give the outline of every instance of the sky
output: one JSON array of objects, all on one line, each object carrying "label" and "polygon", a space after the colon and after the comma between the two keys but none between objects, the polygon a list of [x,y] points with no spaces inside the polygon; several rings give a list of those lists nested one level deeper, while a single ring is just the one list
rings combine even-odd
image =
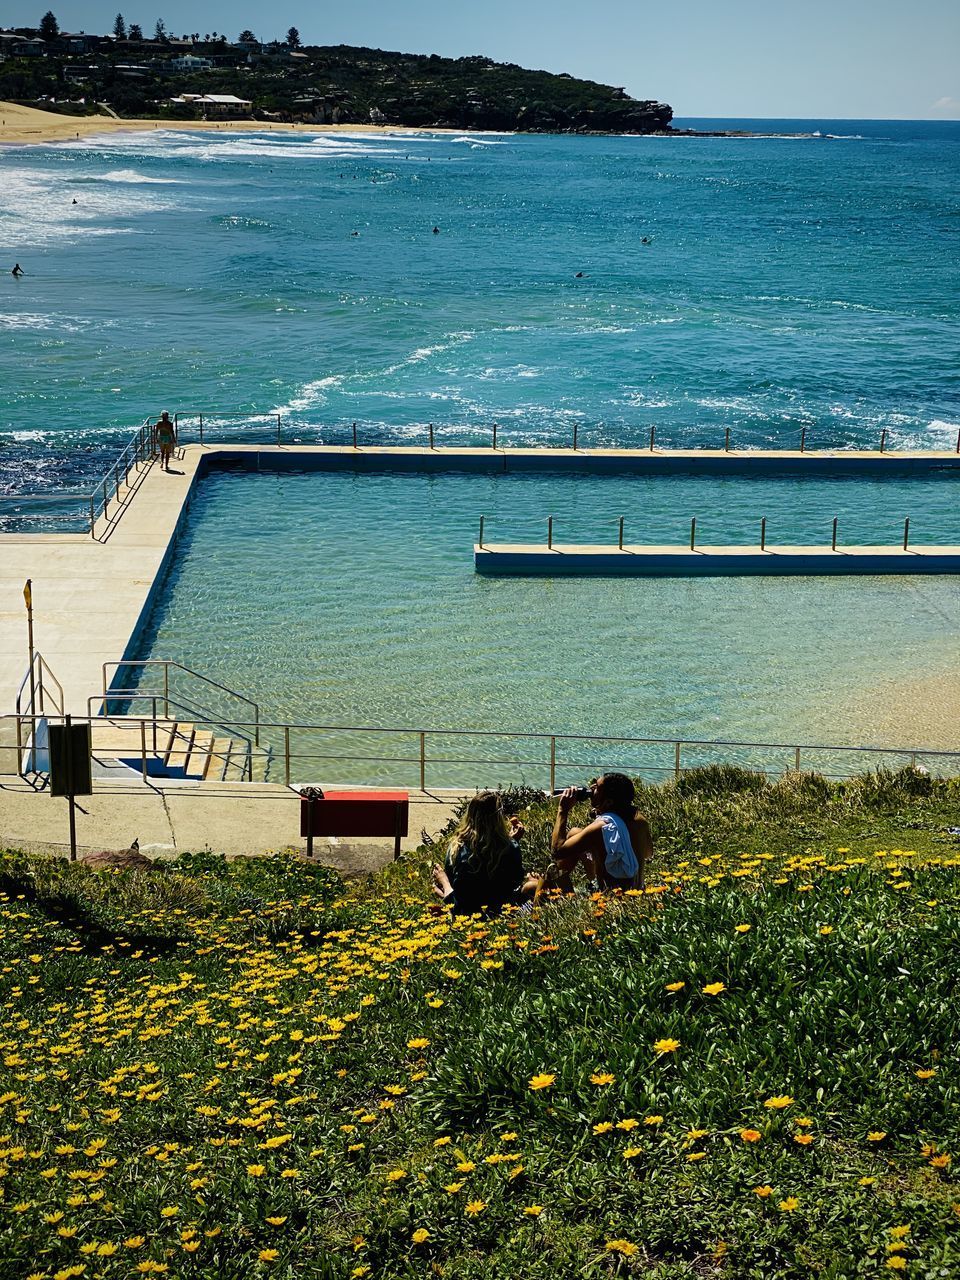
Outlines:
[{"label": "sky", "polygon": [[682,5],[644,0],[523,0],[355,0],[343,6],[319,6],[315,0],[288,0],[267,7],[257,0],[3,0],[0,24],[36,26],[49,3],[64,30],[111,31],[118,8],[149,37],[159,16],[170,33],[224,31],[232,40],[247,26],[261,39],[282,38],[290,25],[298,27],[303,44],[351,44],[447,56],[479,55],[625,87],[632,96],[670,102],[677,116],[849,119],[960,119],[960,2],[953,0],[803,0],[686,0]]}]

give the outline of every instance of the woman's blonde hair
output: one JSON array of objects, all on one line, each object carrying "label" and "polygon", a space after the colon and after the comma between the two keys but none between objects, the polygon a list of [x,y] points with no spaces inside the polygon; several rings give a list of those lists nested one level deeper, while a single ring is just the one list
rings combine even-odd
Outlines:
[{"label": "woman's blonde hair", "polygon": [[483,791],[471,798],[458,825],[450,837],[449,851],[454,855],[459,848],[464,848],[470,863],[477,869],[493,872],[510,846],[511,834],[500,806],[499,796],[495,792]]}]

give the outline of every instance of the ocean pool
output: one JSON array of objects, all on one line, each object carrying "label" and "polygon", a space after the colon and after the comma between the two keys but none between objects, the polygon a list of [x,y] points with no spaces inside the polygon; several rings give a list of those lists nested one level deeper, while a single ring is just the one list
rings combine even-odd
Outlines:
[{"label": "ocean pool", "polygon": [[[415,782],[416,731],[467,728],[480,731],[770,741],[936,745],[924,722],[925,693],[911,722],[895,698],[954,666],[960,630],[960,588],[954,578],[666,579],[487,579],[473,574],[472,549],[482,511],[490,540],[544,537],[546,514],[554,514],[557,540],[611,538],[621,514],[636,541],[682,541],[695,513],[703,542],[756,540],[760,514],[768,517],[768,541],[826,541],[834,514],[849,541],[896,541],[909,514],[916,542],[960,542],[955,479],[827,480],[382,474],[212,472],[201,481],[138,655],[175,659],[257,699],[264,721],[409,728],[385,749],[355,735],[314,737],[293,750],[316,755],[293,765],[294,780]],[[493,762],[517,758],[517,747],[492,738],[443,743],[444,762],[432,764],[428,785],[545,780],[544,747],[531,743],[529,768]],[[585,766],[604,763],[612,748],[593,747],[576,757]],[[283,751],[280,732],[266,731],[276,756]],[[359,757],[396,755],[393,765]]]}]

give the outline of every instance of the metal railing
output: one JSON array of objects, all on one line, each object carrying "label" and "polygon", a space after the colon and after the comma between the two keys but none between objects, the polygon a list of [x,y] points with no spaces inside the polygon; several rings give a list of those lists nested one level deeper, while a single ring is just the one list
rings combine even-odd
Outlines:
[{"label": "metal railing", "polygon": [[[104,714],[110,714],[115,703],[119,703],[121,708],[133,700],[153,699],[155,708],[162,699],[165,718],[169,719],[173,700],[171,694],[171,672],[175,681],[178,675],[186,676],[191,683],[206,691],[213,690],[234,700],[247,709],[236,724],[253,714],[253,745],[260,746],[260,708],[255,700],[175,660],[150,658],[136,660],[132,659],[102,663],[102,701]],[[143,673],[159,671],[161,675],[160,689],[145,687],[141,681],[127,688],[117,681],[128,669]],[[214,714],[221,716],[221,709],[192,707],[192,712],[197,719],[209,721]],[[184,696],[177,694],[182,706],[187,706]],[[220,720],[219,727],[226,728],[226,723]],[[88,699],[88,711],[91,703],[97,699]]]},{"label": "metal railing", "polygon": [[[62,686],[39,651],[34,651],[31,661],[17,691],[15,702],[17,729],[18,772],[36,774],[37,770],[37,756],[42,747],[38,741],[38,722],[46,719],[48,704],[54,713],[62,717],[64,713],[65,700]],[[30,725],[25,739],[24,725]]]},{"label": "metal railing", "polygon": [[[179,443],[319,444],[352,448],[398,446],[433,449],[444,444],[500,450],[511,447],[509,437],[504,440],[504,429],[499,422],[450,424],[418,423],[397,427],[382,423],[344,422],[318,424],[298,422],[276,411],[265,413],[241,413],[182,410],[174,414]],[[555,438],[518,447],[569,448],[576,452],[582,449],[639,448],[635,443],[628,445],[610,435],[610,429],[602,423],[591,425],[575,423],[564,440],[558,430]],[[687,451],[736,452],[729,426],[710,443],[665,445],[654,427],[650,427],[646,445],[647,452],[678,450]],[[786,452],[811,452],[810,429],[803,427],[792,444],[779,445]],[[888,441],[889,429],[882,428],[874,451],[884,454],[895,452]],[[819,447],[829,450],[845,450],[851,445],[827,443]],[[960,429],[953,452],[960,454]],[[753,451],[762,447],[753,442],[743,451]],[[901,455],[927,451],[900,450]]]},{"label": "metal railing", "polygon": [[[904,746],[853,746],[846,744],[783,743],[449,729],[323,725],[259,721],[230,725],[231,732],[260,733],[266,746],[264,780],[289,786],[309,782],[337,785],[390,783],[409,787],[470,789],[519,782],[553,791],[567,782],[582,782],[589,774],[614,769],[649,780],[679,779],[685,772],[708,765],[735,765],[771,776],[807,770],[831,779],[843,778],[878,767],[920,767],[937,776],[960,775],[960,752]],[[123,716],[124,726],[139,732],[144,778],[149,774],[149,757],[160,755],[159,741],[153,751],[149,744],[158,727],[159,716]],[[108,717],[88,716],[91,725],[103,725]],[[18,726],[32,723],[30,715],[17,715]]]},{"label": "metal railing", "polygon": [[[44,526],[69,524],[74,530],[88,532],[93,538],[98,518],[110,516],[111,504],[119,508],[122,489],[130,489],[130,471],[137,472],[155,456],[154,430],[150,420],[145,420],[121,451],[116,460],[89,490],[70,490],[45,494],[20,493],[0,495],[0,532],[8,525],[32,525],[39,522]],[[57,508],[68,507],[62,515]]]}]

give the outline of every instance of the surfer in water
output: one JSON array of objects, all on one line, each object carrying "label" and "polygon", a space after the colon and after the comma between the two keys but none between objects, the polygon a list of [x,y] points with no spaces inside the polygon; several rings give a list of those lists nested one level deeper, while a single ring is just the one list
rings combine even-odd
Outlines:
[{"label": "surfer in water", "polygon": [[25,274],[20,266],[17,262],[12,269],[11,273],[15,278],[19,278]]}]

